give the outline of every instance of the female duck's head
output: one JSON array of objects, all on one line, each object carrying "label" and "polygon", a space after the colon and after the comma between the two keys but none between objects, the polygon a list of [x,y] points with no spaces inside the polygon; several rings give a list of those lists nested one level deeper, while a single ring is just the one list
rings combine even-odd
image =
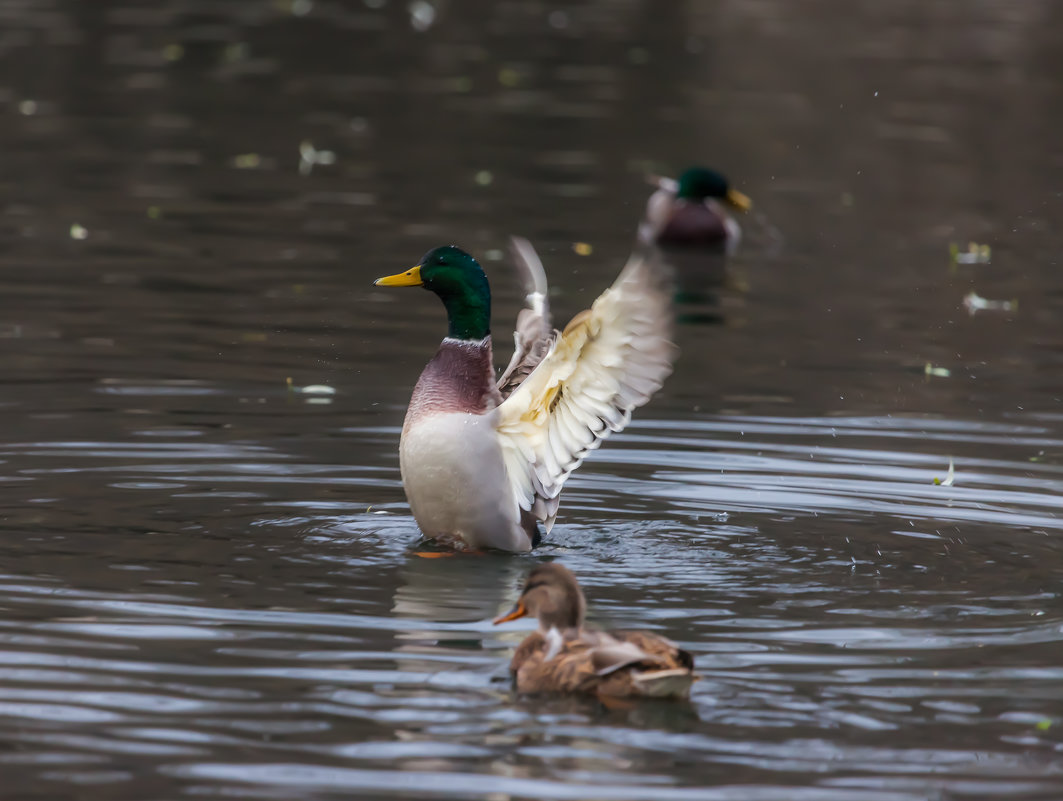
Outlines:
[{"label": "female duck's head", "polygon": [[427,253],[416,266],[402,273],[377,279],[374,284],[382,286],[421,286],[435,293],[442,301],[447,310],[449,323],[448,337],[464,340],[481,340],[490,334],[490,289],[486,275],[476,259],[456,246],[450,245],[435,248]]},{"label": "female duck's head", "polygon": [[584,620],[586,604],[577,580],[573,573],[558,562],[541,564],[529,573],[517,604],[508,612],[492,621],[497,624],[527,616],[536,617],[543,631],[555,628],[561,631],[581,628]]}]

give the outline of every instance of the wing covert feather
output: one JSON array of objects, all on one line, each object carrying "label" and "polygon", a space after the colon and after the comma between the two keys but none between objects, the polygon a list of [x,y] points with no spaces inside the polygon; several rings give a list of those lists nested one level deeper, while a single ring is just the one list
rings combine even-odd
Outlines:
[{"label": "wing covert feather", "polygon": [[566,478],[610,433],[624,428],[630,419],[632,410],[646,403],[671,371],[676,348],[670,341],[672,318],[669,276],[665,266],[648,251],[633,254],[613,285],[597,298],[591,308],[576,315],[561,334],[555,334],[540,362],[498,407],[497,430],[515,501],[521,509],[534,511],[549,532],[555,518],[559,495]]}]

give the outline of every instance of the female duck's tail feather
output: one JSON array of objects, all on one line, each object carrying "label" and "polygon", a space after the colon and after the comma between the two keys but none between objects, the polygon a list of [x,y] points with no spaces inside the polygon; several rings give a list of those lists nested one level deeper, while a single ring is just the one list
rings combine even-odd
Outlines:
[{"label": "female duck's tail feather", "polygon": [[632,678],[637,694],[648,697],[661,698],[680,698],[689,696],[691,684],[700,677],[685,668],[674,668],[676,669],[659,670],[633,673]]}]

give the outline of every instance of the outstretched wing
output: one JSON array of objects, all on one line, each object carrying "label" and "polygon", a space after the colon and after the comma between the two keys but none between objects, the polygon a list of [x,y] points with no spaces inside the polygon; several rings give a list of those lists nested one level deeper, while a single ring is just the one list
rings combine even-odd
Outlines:
[{"label": "outstretched wing", "polygon": [[632,410],[646,403],[670,372],[676,349],[669,339],[672,323],[668,273],[659,260],[639,251],[633,254],[613,285],[597,298],[591,308],[576,315],[560,336],[556,336],[543,360],[498,408],[497,430],[515,503],[544,522],[547,533],[553,525],[561,489],[569,474],[612,432],[621,430],[629,421]]},{"label": "outstretched wing", "polygon": [[555,333],[552,328],[546,275],[538,255],[528,240],[518,237],[511,237],[511,253],[514,264],[518,271],[525,294],[526,307],[519,312],[514,334],[515,346],[513,357],[499,379],[497,386],[503,398],[508,397],[525,379],[543,359],[553,342]]}]

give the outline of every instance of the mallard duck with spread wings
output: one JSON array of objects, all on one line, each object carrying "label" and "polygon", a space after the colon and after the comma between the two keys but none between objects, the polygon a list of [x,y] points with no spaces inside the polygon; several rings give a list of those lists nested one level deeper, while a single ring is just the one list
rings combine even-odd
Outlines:
[{"label": "mallard duck with spread wings", "polygon": [[634,631],[592,631],[584,628],[585,600],[576,578],[567,568],[555,562],[537,566],[528,576],[517,604],[507,613],[495,619],[495,625],[529,615],[538,619],[539,627],[520,644],[512,658],[510,668],[517,690],[526,693],[558,692],[588,694],[609,697],[630,697],[681,698],[689,695],[690,685],[699,678],[693,671],[693,657],[671,641],[652,632]]},{"label": "mallard duck with spread wings", "polygon": [[400,439],[400,467],[405,493],[423,535],[456,548],[528,551],[538,543],[540,522],[548,534],[555,520],[563,482],[608,435],[628,424],[632,410],[646,403],[670,372],[675,349],[669,339],[672,317],[666,272],[652,257],[640,253],[633,254],[614,283],[560,332],[552,329],[545,273],[529,242],[515,238],[513,251],[525,285],[527,307],[518,314],[513,359],[496,380],[490,331],[490,290],[487,277],[477,260],[456,246],[435,247],[413,269],[375,281],[380,286],[420,286],[435,293],[447,308],[449,331],[417,382],[408,407]]}]

